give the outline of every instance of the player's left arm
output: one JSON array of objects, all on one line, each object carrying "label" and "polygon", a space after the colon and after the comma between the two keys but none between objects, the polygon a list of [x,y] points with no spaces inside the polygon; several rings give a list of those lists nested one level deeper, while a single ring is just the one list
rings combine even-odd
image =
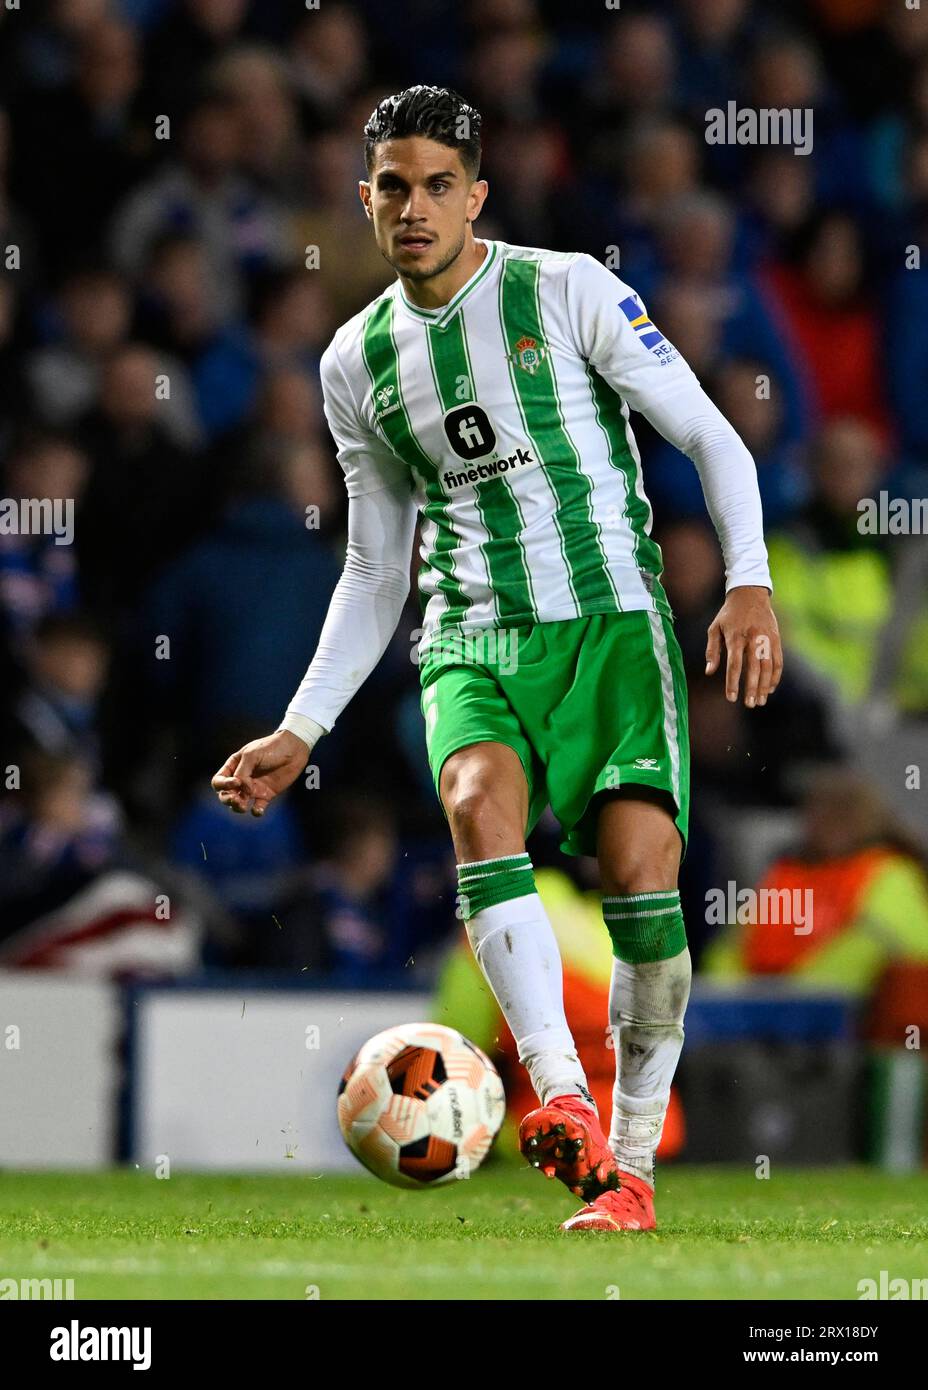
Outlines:
[{"label": "player's left arm", "polygon": [[580,352],[606,381],[665,438],[693,460],[725,560],[726,599],[708,631],[705,672],[712,675],[720,666],[722,645],[726,654],[726,696],[733,702],[742,691],[745,706],[763,705],[779,684],[783,661],[778,625],[770,601],[772,585],[763,533],[762,509],[754,460],[740,437],[703,390],[688,364],[655,326],[633,290],[592,257],[584,255],[572,263],[568,279],[568,314]]}]

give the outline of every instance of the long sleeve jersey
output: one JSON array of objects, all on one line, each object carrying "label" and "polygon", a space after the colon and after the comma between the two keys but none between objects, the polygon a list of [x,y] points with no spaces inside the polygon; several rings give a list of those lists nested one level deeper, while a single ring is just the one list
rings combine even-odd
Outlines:
[{"label": "long sleeve jersey", "polygon": [[628,416],[634,409],[694,461],[723,552],[728,586],[770,586],[756,469],[742,441],[704,392],[685,360],[654,324],[634,291],[592,257],[488,242],[482,264],[447,305],[424,310],[407,300],[399,280],[339,330],[322,359],[324,406],[349,496],[349,544],[344,575],[336,589],[319,648],[287,713],[326,731],[384,653],[408,592],[408,563],[417,515],[422,517],[419,587],[424,613],[421,649],[447,634],[494,626],[514,626],[641,609],[669,613],[639,455]]}]

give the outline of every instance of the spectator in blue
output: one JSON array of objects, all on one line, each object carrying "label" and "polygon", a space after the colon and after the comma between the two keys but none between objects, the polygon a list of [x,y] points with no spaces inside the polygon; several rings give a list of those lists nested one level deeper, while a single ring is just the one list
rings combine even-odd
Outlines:
[{"label": "spectator in blue", "polygon": [[[160,712],[181,720],[192,750],[221,746],[224,728],[275,728],[315,648],[340,569],[339,560],[325,534],[340,498],[327,453],[315,445],[282,444],[266,435],[253,443],[236,496],[214,530],[168,567],[149,595],[144,622],[144,647],[156,691],[169,705]],[[170,659],[152,660],[157,636],[170,637]]]},{"label": "spectator in blue", "polygon": [[212,501],[201,455],[180,445],[171,434],[158,392],[159,356],[141,343],[126,343],[105,361],[96,406],[80,421],[77,434],[92,464],[78,519],[76,538],[83,600],[95,615],[131,622],[130,610],[158,572],[204,528]]},{"label": "spectator in blue", "polygon": [[321,280],[309,270],[270,272],[255,285],[252,306],[253,329],[215,342],[196,363],[193,376],[202,422],[211,439],[240,425],[253,409],[265,374],[283,368],[297,368],[313,378],[334,328],[329,300]]},{"label": "spectator in blue", "polygon": [[[145,46],[145,96],[147,105],[153,113],[168,112],[184,115],[196,101],[204,69],[222,57],[238,39],[248,17],[249,0],[169,0],[160,0]],[[129,2],[135,10],[141,0],[122,0],[123,9]],[[147,7],[151,8],[152,0],[143,0]]]},{"label": "spectator in blue", "polygon": [[749,173],[740,205],[739,230],[735,253],[737,264],[758,271],[768,263],[782,258],[800,230],[811,218],[815,205],[815,180],[809,159],[795,156],[791,150],[778,147],[761,147],[755,151],[755,160]]},{"label": "spectator in blue", "polygon": [[[281,908],[298,894],[305,877],[305,845],[294,796],[279,799],[259,821],[249,816],[226,817],[206,779],[201,782],[178,814],[167,839],[170,863],[202,879],[241,930],[222,943],[212,943],[211,963],[245,967],[269,963],[277,944],[273,939],[288,915]],[[251,729],[241,729],[238,743],[247,742]],[[314,963],[314,953],[300,964]]]},{"label": "spectator in blue", "polygon": [[356,974],[363,974],[385,963],[389,953],[389,928],[388,889],[398,852],[398,843],[394,821],[386,808],[365,797],[343,803],[333,822],[335,829],[331,850],[316,870],[315,879],[320,911],[320,924],[330,951],[333,967]]},{"label": "spectator in blue", "polygon": [[806,132],[813,140],[812,152],[794,157],[812,160],[817,199],[820,204],[839,204],[862,214],[871,204],[875,194],[867,179],[866,145],[862,127],[849,116],[843,96],[835,83],[827,76],[821,56],[814,44],[798,33],[782,32],[760,35],[749,70],[748,105],[757,110],[788,110],[814,114],[814,126],[807,123]]},{"label": "spectator in blue", "polygon": [[[123,276],[105,265],[91,261],[74,268],[65,278],[56,297],[43,313],[48,341],[27,356],[24,367],[34,413],[46,424],[60,430],[69,429],[94,409],[101,390],[107,362],[128,343],[134,308],[131,288]],[[202,441],[187,370],[175,355],[161,352],[156,369],[171,381],[170,395],[161,402],[160,419],[171,441],[183,448],[197,448]]]},{"label": "spectator in blue", "polygon": [[155,348],[182,363],[189,377],[199,431],[210,437],[247,411],[254,388],[254,373],[246,329],[240,319],[225,317],[219,276],[202,240],[188,232],[166,232],[155,241],[139,292],[138,335]]},{"label": "spectator in blue", "polygon": [[[752,455],[756,464],[766,527],[777,527],[791,520],[808,500],[809,488],[800,444],[788,438],[784,425],[784,408],[780,385],[765,363],[747,358],[734,358],[722,362],[712,377],[702,383],[727,419],[731,421]],[[691,461],[662,439],[649,459],[647,470],[648,492],[660,516],[705,519],[705,504],[698,475]]]},{"label": "spectator in blue", "polygon": [[77,56],[72,80],[53,90],[28,90],[9,108],[14,142],[10,194],[35,222],[43,263],[53,273],[60,273],[70,262],[97,250],[101,225],[144,170],[155,144],[152,124],[145,120],[139,101],[141,74],[139,43],[134,29],[109,15],[101,13],[78,31],[75,41]]},{"label": "spectator in blue", "polygon": [[96,778],[100,771],[98,718],[110,657],[109,646],[95,625],[78,614],[49,615],[39,623],[24,652],[25,679],[13,706],[11,735],[15,745],[36,748],[51,755],[79,755]]},{"label": "spectator in blue", "polygon": [[34,746],[20,751],[22,789],[0,801],[0,943],[45,914],[59,908],[120,858],[123,827],[119,804],[105,792],[95,788],[94,773],[83,758],[73,750],[53,752]]},{"label": "spectator in blue", "polygon": [[913,492],[920,486],[924,495],[928,471],[928,337],[925,330],[928,313],[928,283],[922,262],[925,255],[928,232],[928,132],[913,140],[908,155],[908,181],[913,202],[906,225],[898,243],[900,250],[893,263],[896,269],[890,280],[884,318],[884,365],[891,402],[895,409]]},{"label": "spectator in blue", "polygon": [[158,239],[170,232],[193,235],[204,244],[221,294],[220,311],[226,319],[242,311],[249,278],[283,261],[285,235],[280,207],[239,171],[242,139],[240,125],[231,97],[208,93],[191,110],[182,128],[180,157],[170,160],[134,189],[118,209],[110,227],[110,250],[117,264],[127,275],[140,276]]},{"label": "spectator in blue", "polygon": [[[666,220],[668,206],[699,188],[701,150],[693,131],[682,122],[665,116],[652,114],[632,120],[620,142],[623,163],[596,192],[596,181],[588,176],[590,212],[584,204],[576,234],[584,238],[586,250],[600,257],[648,301],[659,273],[657,237]],[[586,232],[584,224],[591,224],[597,230]],[[573,248],[576,237],[572,236],[567,245]]]},{"label": "spectator in blue", "polygon": [[767,362],[779,382],[783,400],[783,435],[791,441],[803,440],[808,435],[808,404],[776,316],[768,306],[761,287],[749,271],[738,271],[732,266],[737,221],[729,201],[705,190],[683,195],[667,207],[659,239],[659,253],[664,273],[658,282],[658,294],[667,280],[706,289],[711,297],[711,311],[719,323],[721,358],[758,356]]},{"label": "spectator in blue", "polygon": [[77,507],[86,483],[89,465],[85,455],[65,437],[40,430],[26,434],[12,450],[4,478],[6,496],[17,504],[35,499],[52,528],[23,532],[22,518],[18,529],[0,526],[0,607],[4,611],[7,631],[21,641],[46,617],[71,612],[78,604],[79,590],[73,531]]},{"label": "spectator in blue", "polygon": [[256,946],[262,963],[288,969],[324,968],[337,971],[340,985],[349,988],[373,981],[391,962],[391,893],[399,858],[399,844],[394,817],[385,803],[367,793],[328,796],[325,822],[312,846],[313,863],[304,881],[290,894],[279,897],[269,931],[263,928]]},{"label": "spectator in blue", "polygon": [[707,109],[717,103],[720,92],[737,93],[758,19],[750,0],[681,0],[675,8],[674,22],[677,49],[686,55],[678,74],[678,87],[687,110],[701,120]]}]

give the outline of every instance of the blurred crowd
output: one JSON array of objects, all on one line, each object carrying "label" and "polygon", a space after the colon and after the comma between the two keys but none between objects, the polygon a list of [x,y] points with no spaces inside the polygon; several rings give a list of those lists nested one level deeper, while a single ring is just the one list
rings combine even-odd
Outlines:
[{"label": "blurred crowd", "polygon": [[[384,661],[317,751],[305,779],[260,822],[228,816],[208,789],[209,776],[240,743],[274,729],[312,654],[344,553],[345,497],[320,405],[318,362],[336,327],[390,282],[357,198],[363,122],[382,95],[417,82],[453,85],[482,111],[488,200],[477,235],[597,256],[633,285],[752,451],[757,463],[789,673],[774,702],[748,716],[703,675],[706,628],[723,596],[722,563],[692,465],[637,418],[635,424],[690,681],[694,819],[683,884],[695,954],[708,945],[704,893],[733,875],[722,812],[733,807],[743,823],[816,797],[817,768],[847,758],[835,713],[861,705],[879,685],[900,717],[928,715],[928,621],[903,581],[924,538],[861,533],[860,499],[928,493],[928,276],[916,254],[928,244],[928,10],[870,0],[692,0],[571,6],[560,0],[322,0],[316,8],[272,0],[49,0],[0,13],[0,450],[3,497],[58,503],[59,534],[26,535],[0,520],[0,654],[4,792],[0,808],[0,962],[176,972],[196,963],[333,973],[361,982],[428,960],[455,934],[453,853],[427,768],[413,652],[420,618],[412,598]],[[737,105],[813,111],[813,149],[706,143],[706,111]],[[592,886],[592,866],[557,855],[557,827],[545,820],[529,846],[539,866],[558,864],[580,890]],[[844,855],[896,843],[883,813],[849,818],[862,829]],[[794,815],[795,854],[821,860],[824,849]],[[842,795],[870,809],[873,789],[847,784]]]}]

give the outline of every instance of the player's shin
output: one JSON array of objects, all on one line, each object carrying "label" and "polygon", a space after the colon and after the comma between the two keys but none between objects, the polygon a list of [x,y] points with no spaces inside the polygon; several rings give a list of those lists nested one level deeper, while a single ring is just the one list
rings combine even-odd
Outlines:
[{"label": "player's shin", "polygon": [[528,1071],[533,1087],[543,1105],[554,1096],[574,1094],[590,1099],[585,1077],[564,1012],[562,966],[556,938],[535,886],[530,857],[522,854],[458,865],[459,900],[470,944],[516,1041],[519,1058]]},{"label": "player's shin", "polygon": [[684,1041],[683,1021],[691,983],[691,961],[686,941],[678,891],[603,898],[603,914],[613,942],[614,959],[609,1004],[609,1020],[617,1059],[610,1144],[620,1169],[638,1175],[653,1185],[655,1156],[669,1104],[671,1084]]}]

